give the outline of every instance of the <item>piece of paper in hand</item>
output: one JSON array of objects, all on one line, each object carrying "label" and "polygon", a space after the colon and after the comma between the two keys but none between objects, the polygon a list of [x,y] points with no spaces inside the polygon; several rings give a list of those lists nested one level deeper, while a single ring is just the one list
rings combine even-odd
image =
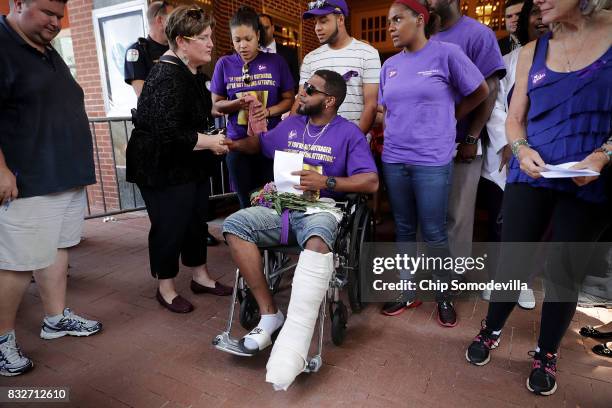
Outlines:
[{"label": "piece of paper in hand", "polygon": [[304,154],[300,153],[295,153],[280,151],[275,151],[274,164],[274,180],[278,193],[286,192],[301,195],[303,192],[292,187],[300,184],[300,176],[293,175],[290,173],[297,171],[301,171],[303,167]]},{"label": "piece of paper in hand", "polygon": [[545,167],[547,170],[540,173],[544,178],[568,178],[586,176],[598,176],[600,173],[594,171],[589,169],[572,169],[570,168],[579,162],[568,162],[563,164],[554,165],[546,164]]}]

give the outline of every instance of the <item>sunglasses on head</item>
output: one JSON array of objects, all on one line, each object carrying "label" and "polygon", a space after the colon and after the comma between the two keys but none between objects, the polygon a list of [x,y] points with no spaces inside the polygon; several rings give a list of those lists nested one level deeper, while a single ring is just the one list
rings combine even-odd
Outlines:
[{"label": "sunglasses on head", "polygon": [[325,95],[328,96],[333,96],[328,93],[325,92],[318,89],[313,85],[307,82],[305,82],[303,88],[305,92],[308,96],[311,96],[316,93],[320,93]]},{"label": "sunglasses on head", "polygon": [[336,5],[329,3],[325,0],[316,0],[318,1],[313,1],[308,3],[308,10],[319,9],[329,6],[336,7]]},{"label": "sunglasses on head", "polygon": [[162,11],[162,9],[165,14],[167,10],[167,6],[171,5],[170,4],[169,2],[163,1],[155,13],[153,17],[157,17]]},{"label": "sunglasses on head", "polygon": [[204,10],[200,8],[191,8],[186,12],[186,16],[196,20],[199,20],[203,18],[205,14]]},{"label": "sunglasses on head", "polygon": [[251,84],[252,80],[252,78],[249,72],[249,65],[246,63],[245,63],[242,68],[242,80],[244,84],[248,86]]}]

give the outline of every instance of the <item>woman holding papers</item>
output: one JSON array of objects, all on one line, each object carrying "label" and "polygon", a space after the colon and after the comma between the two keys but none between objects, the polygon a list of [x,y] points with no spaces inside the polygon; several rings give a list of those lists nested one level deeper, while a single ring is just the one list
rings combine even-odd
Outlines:
[{"label": "woman holding papers", "polygon": [[[273,129],[281,120],[281,115],[290,109],[294,100],[294,81],[288,66],[283,57],[277,54],[261,52],[259,46],[261,28],[258,15],[253,9],[247,6],[241,6],[232,17],[230,21],[231,38],[235,53],[220,58],[216,64],[211,83],[211,90],[215,111],[228,115],[227,136],[234,141],[247,137],[247,123],[267,125],[268,130]],[[261,155],[249,155],[237,152],[230,152],[226,158],[233,186],[238,195],[241,208],[249,207],[249,196],[252,191],[272,179],[272,162]]]},{"label": "woman holding papers", "polygon": [[[541,11],[543,24],[552,24],[553,30],[522,48],[516,71],[516,82],[506,124],[506,133],[514,155],[510,162],[503,206],[502,242],[538,242],[550,224],[553,242],[595,242],[610,223],[609,165],[612,154],[612,145],[606,143],[612,131],[612,37],[609,30],[612,25],[611,1],[606,0],[535,0]],[[585,272],[590,249],[574,244],[560,252],[556,252],[546,260],[538,259],[539,265],[546,264],[547,279],[538,344],[534,352],[533,369],[527,381],[527,388],[538,395],[551,395],[557,388],[555,375],[558,348],[575,312],[578,289]],[[485,365],[490,359],[490,351],[498,346],[503,326],[515,306],[517,293],[494,293],[483,328],[465,353],[468,361],[476,365]],[[512,276],[530,268],[525,256],[521,256],[510,245],[503,247],[497,276]],[[578,162],[573,169],[591,169],[601,176],[565,178],[543,178],[548,165],[562,165],[569,162]],[[535,252],[535,244],[530,244],[521,249],[523,254]]]}]

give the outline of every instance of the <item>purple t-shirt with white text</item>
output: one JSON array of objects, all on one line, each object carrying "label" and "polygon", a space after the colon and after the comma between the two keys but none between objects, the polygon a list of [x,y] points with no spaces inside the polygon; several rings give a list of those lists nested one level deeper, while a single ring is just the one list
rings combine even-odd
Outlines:
[{"label": "purple t-shirt with white text", "polygon": [[[329,176],[346,177],[363,173],[376,173],[377,169],[369,147],[365,138],[359,127],[338,115],[330,122],[328,128],[318,137],[311,138],[305,130],[307,120],[307,116],[293,115],[285,119],[274,129],[260,135],[261,154],[273,160],[276,150],[297,153],[304,153],[304,163],[313,166],[322,166],[322,175]],[[323,130],[324,126],[308,125],[309,133],[314,136],[318,134]],[[321,190],[321,196],[337,198],[342,194]]]},{"label": "purple t-shirt with white text", "polygon": [[[486,79],[496,73],[500,79],[504,77],[506,73],[506,69],[496,37],[493,31],[488,27],[474,19],[467,16],[462,16],[453,26],[432,36],[431,39],[455,44],[459,46],[468,57],[478,68]],[[463,141],[467,135],[470,117],[469,115],[466,119],[460,121],[457,126],[457,142]]]},{"label": "purple t-shirt with white text", "polygon": [[[283,57],[277,54],[260,52],[254,60],[249,63],[249,72],[252,81],[250,85],[246,86],[243,81],[243,70],[244,62],[237,53],[220,58],[215,66],[210,89],[212,93],[225,97],[229,100],[234,100],[249,94],[255,95],[264,106],[269,107],[276,105],[281,101],[283,92],[294,90],[294,80],[287,64]],[[237,140],[247,136],[248,110],[243,110],[229,114],[227,129],[227,135],[230,139]],[[268,121],[268,129],[272,129],[281,121],[281,117],[270,117]]]},{"label": "purple t-shirt with white text", "polygon": [[430,40],[422,49],[412,53],[403,51],[389,58],[382,66],[379,93],[379,104],[386,108],[385,120],[384,145],[382,161],[386,163],[399,163],[434,166],[444,165],[450,162],[455,148],[456,125],[455,114],[455,99],[457,95],[464,97],[475,91],[484,79],[482,74],[457,45]]}]

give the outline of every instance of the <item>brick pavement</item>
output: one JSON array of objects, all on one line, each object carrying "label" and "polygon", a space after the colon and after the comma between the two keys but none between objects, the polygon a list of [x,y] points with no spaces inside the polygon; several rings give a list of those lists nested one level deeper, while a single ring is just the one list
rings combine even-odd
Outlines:
[{"label": "brick pavement", "polygon": [[[240,358],[216,351],[210,341],[224,327],[230,299],[188,293],[189,274],[185,270],[179,274],[178,287],[196,306],[196,311],[187,315],[176,315],[162,309],[154,299],[155,283],[148,273],[147,242],[148,220],[141,212],[117,217],[119,221],[103,223],[100,219],[87,221],[84,234],[86,240],[72,251],[68,293],[69,305],[77,311],[103,321],[105,329],[101,334],[87,338],[68,338],[46,341],[38,337],[42,310],[35,284],[31,286],[20,309],[17,329],[18,341],[36,365],[33,371],[21,377],[0,379],[0,386],[70,386],[71,406],[92,407],[266,407],[307,406],[340,407],[440,407],[612,407],[612,362],[590,353],[595,341],[581,338],[576,331],[585,324],[595,325],[612,320],[612,311],[580,308],[562,345],[559,364],[559,390],[550,398],[535,397],[526,390],[524,383],[531,367],[527,352],[534,347],[538,328],[538,311],[515,310],[504,331],[503,339],[490,364],[483,367],[470,366],[464,359],[465,347],[477,331],[486,311],[486,304],[477,298],[457,303],[460,322],[455,329],[443,329],[435,322],[434,304],[426,304],[392,319],[379,315],[377,305],[371,305],[362,313],[351,317],[346,341],[342,347],[335,347],[327,334],[324,344],[324,365],[319,373],[300,376],[288,392],[273,392],[271,386],[264,382],[267,353],[253,358]],[[231,283],[234,270],[227,248],[222,245],[209,249],[209,264],[213,275],[225,283]],[[45,403],[43,407],[64,407],[68,405]],[[214,234],[219,235],[219,224],[211,226]]]}]

